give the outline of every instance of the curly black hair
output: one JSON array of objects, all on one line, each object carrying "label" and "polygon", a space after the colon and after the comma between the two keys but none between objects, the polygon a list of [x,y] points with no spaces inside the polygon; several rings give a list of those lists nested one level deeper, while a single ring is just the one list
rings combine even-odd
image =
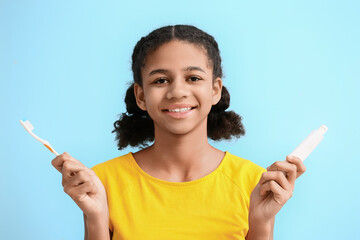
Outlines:
[{"label": "curly black hair", "polygon": [[[154,125],[153,121],[147,112],[142,110],[137,106],[134,91],[134,82],[142,86],[141,69],[148,55],[164,44],[174,40],[185,41],[204,48],[206,52],[213,69],[213,80],[218,77],[223,78],[220,53],[217,43],[213,37],[205,32],[191,25],[169,25],[154,30],[146,36],[141,38],[135,46],[132,56],[132,68],[134,81],[126,91],[125,102],[127,112],[120,114],[119,120],[115,121],[113,133],[115,132],[119,150],[123,149],[129,145],[133,147],[138,146],[147,147],[148,143],[154,141]],[[213,105],[208,116],[207,125],[207,130],[208,138],[217,141],[223,139],[231,139],[233,136],[238,138],[246,133],[241,121],[242,117],[233,111],[224,111],[230,106],[230,94],[223,85],[220,100],[216,105]]]}]

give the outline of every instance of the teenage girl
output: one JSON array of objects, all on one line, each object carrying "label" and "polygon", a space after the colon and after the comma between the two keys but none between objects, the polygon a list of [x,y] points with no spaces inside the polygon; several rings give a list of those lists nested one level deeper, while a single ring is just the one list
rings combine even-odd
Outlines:
[{"label": "teenage girl", "polygon": [[[85,224],[85,239],[154,239],[158,240],[167,239],[272,239],[275,216],[292,195],[296,178],[305,172],[306,168],[300,159],[287,156],[286,161],[278,161],[265,169],[250,161],[215,148],[208,143],[208,138],[216,140],[238,137],[245,134],[241,121],[241,117],[232,111],[225,111],[229,107],[230,97],[228,92],[222,84],[222,71],[220,54],[217,43],[213,37],[196,27],[187,25],[175,25],[162,27],[141,38],[136,45],[132,57],[132,67],[134,82],[127,91],[125,101],[127,110],[114,125],[117,136],[119,150],[129,146],[142,146],[140,151],[124,155],[99,164],[90,169],[65,152],[53,159],[52,163],[55,168],[62,173],[62,183],[64,190],[83,211]],[[150,146],[145,144],[154,143]]]}]

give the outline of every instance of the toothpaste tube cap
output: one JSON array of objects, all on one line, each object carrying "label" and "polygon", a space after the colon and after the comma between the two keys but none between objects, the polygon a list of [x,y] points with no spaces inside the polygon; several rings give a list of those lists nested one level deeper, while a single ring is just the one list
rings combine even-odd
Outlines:
[{"label": "toothpaste tube cap", "polygon": [[325,134],[325,133],[328,129],[326,125],[322,125],[319,129],[320,133],[321,133],[321,135]]}]

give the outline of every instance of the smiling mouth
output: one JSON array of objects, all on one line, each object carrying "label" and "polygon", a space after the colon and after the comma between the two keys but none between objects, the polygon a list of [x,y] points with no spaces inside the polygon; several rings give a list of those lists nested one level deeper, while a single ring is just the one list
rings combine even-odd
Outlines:
[{"label": "smiling mouth", "polygon": [[197,107],[186,107],[188,108],[184,108],[168,109],[164,109],[163,111],[169,112],[173,112],[177,113],[186,112],[194,109]]}]

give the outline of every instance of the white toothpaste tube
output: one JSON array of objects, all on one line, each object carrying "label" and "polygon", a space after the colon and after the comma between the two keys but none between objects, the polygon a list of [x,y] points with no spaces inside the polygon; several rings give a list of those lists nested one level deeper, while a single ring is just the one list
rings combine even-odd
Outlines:
[{"label": "white toothpaste tube", "polygon": [[290,155],[292,155],[297,157],[304,161],[316,147],[322,140],[323,138],[324,133],[328,130],[327,126],[323,125],[320,128],[313,131],[300,143]]}]

